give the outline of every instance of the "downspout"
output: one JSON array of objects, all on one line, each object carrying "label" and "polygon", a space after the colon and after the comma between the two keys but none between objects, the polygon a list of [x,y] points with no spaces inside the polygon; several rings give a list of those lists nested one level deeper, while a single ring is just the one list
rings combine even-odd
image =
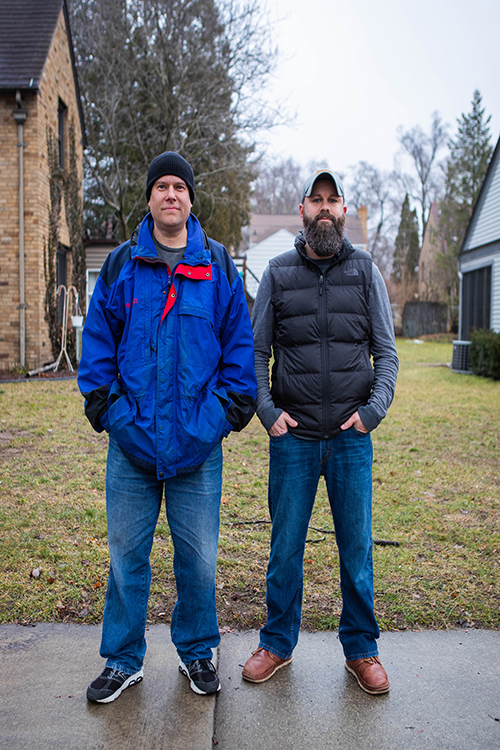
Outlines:
[{"label": "downspout", "polygon": [[463,319],[462,321],[463,315],[462,311],[463,293],[463,273],[459,270],[457,270],[457,273],[459,281],[459,315],[458,332],[459,340],[463,340],[462,337],[462,327]]},{"label": "downspout", "polygon": [[23,369],[26,364],[26,320],[25,311],[26,307],[25,298],[25,258],[24,235],[24,138],[23,127],[27,117],[27,111],[22,108],[21,93],[18,89],[16,93],[16,99],[17,109],[13,111],[13,116],[18,126],[19,171],[19,274],[20,302],[19,306],[20,314],[20,365]]}]

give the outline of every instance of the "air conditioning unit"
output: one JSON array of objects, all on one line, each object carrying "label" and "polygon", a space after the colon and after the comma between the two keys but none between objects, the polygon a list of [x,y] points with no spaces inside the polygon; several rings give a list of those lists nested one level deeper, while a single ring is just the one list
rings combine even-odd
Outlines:
[{"label": "air conditioning unit", "polygon": [[470,361],[470,341],[465,341],[455,340],[453,344],[452,363],[451,368],[453,372],[463,374],[470,374],[472,373]]}]

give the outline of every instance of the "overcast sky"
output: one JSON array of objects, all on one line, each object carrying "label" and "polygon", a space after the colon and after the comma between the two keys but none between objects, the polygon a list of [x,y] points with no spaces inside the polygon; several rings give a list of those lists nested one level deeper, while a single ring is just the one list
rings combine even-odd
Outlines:
[{"label": "overcast sky", "polygon": [[486,114],[491,114],[491,143],[496,144],[500,131],[500,0],[345,0],[267,0],[276,40],[280,50],[280,60],[269,90],[270,101],[285,100],[289,111],[296,114],[295,122],[273,130],[266,138],[269,154],[292,158],[305,165],[310,159],[326,161],[331,168],[346,173],[349,166],[363,159],[383,169],[393,169],[393,157],[398,148],[397,129],[400,124],[406,129],[418,124],[428,130],[433,111],[439,110],[453,135],[456,131],[456,119],[469,110],[474,88],[481,91]]}]

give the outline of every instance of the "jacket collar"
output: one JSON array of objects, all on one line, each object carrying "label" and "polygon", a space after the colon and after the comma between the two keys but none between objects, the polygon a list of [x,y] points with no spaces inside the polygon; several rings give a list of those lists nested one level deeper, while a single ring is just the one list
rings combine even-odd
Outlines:
[{"label": "jacket collar", "polygon": [[[347,237],[344,236],[342,247],[339,253],[331,258],[332,264],[333,265],[341,262],[351,255],[355,249]],[[307,262],[312,262],[305,250],[306,241],[302,230],[300,230],[295,239],[295,248],[301,257]]]},{"label": "jacket collar", "polygon": [[[191,265],[209,265],[211,261],[211,255],[207,237],[198,220],[193,214],[190,214],[187,224],[188,230],[188,235],[186,249],[184,254],[183,263]],[[153,239],[153,219],[149,212],[141,223],[134,231],[131,238],[131,258],[136,259],[140,258],[150,262],[158,259],[157,251]]]}]

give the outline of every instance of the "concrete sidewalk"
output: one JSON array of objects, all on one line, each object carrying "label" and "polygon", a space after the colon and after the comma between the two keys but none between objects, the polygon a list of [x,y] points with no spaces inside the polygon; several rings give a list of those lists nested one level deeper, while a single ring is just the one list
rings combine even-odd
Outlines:
[{"label": "concrete sidewalk", "polygon": [[101,671],[103,663],[98,654],[100,627],[50,624],[34,627],[0,626],[0,750],[46,750],[56,747],[68,750],[211,750],[215,741],[220,750],[396,750],[419,748],[435,750],[500,750],[500,631],[469,631],[384,633],[380,640],[381,657],[391,682],[391,693],[373,698],[362,692],[344,668],[341,648],[335,633],[302,633],[291,665],[278,672],[271,681],[257,686],[241,680],[241,666],[258,643],[257,632],[223,634],[219,655],[219,672],[223,690],[215,697],[196,696],[177,668],[178,661],[166,625],[149,628],[144,682],[125,691],[117,701],[106,706],[86,703],[86,685]]}]

